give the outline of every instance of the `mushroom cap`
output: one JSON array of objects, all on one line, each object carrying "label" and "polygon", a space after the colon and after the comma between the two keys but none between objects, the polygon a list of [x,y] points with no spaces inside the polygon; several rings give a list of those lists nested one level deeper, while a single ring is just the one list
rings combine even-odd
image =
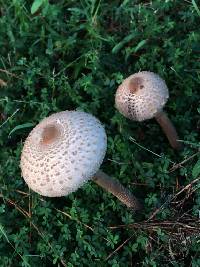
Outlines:
[{"label": "mushroom cap", "polygon": [[25,142],[22,152],[20,165],[23,178],[30,188],[36,192],[44,196],[54,197],[63,196],[75,191],[93,176],[98,170],[104,158],[107,145],[107,140],[105,131],[100,121],[90,114],[78,111],[64,111],[53,114],[42,120],[30,133]]},{"label": "mushroom cap", "polygon": [[125,79],[122,83],[118,88],[116,92],[115,99],[116,108],[126,117],[133,120],[140,121],[153,118],[156,114],[162,110],[169,97],[169,94],[167,86],[164,80],[156,74],[152,72],[147,71],[143,71],[134,74]]}]

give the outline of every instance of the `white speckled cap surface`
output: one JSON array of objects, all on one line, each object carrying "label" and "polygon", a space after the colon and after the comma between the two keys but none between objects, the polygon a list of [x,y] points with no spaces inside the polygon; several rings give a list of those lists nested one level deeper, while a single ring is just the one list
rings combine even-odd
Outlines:
[{"label": "white speckled cap surface", "polygon": [[54,197],[63,196],[75,191],[94,175],[98,170],[102,162],[106,152],[107,142],[106,134],[103,126],[95,117],[87,113],[78,111],[62,111],[54,114],[42,120],[30,133],[26,140],[22,151],[20,164],[23,178],[31,189],[40,194],[45,196]]},{"label": "white speckled cap surface", "polygon": [[155,114],[161,111],[167,100],[169,96],[168,89],[165,81],[156,74],[152,72],[143,71],[134,74],[125,79],[122,83],[118,88],[116,92],[115,101],[116,107],[119,111],[121,113],[126,117],[133,120],[141,121],[153,118]]}]

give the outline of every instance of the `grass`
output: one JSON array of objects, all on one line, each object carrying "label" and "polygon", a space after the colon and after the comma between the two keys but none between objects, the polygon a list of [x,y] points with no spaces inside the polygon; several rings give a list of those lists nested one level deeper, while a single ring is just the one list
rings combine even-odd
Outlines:
[{"label": "grass", "polygon": [[[0,0],[0,172],[0,267],[16,266],[65,266],[69,267],[76,266],[189,266],[196,267],[200,265],[200,233],[199,229],[200,191],[200,156],[199,152],[200,108],[199,90],[200,82],[200,60],[199,5],[198,1],[159,0],[149,1],[110,1],[98,0],[65,1],[41,0],[34,1],[16,0],[5,1]],[[117,199],[90,182],[73,194],[60,198],[45,198],[29,190],[21,176],[19,166],[21,150],[25,139],[33,126],[50,113],[65,110],[79,109],[91,113],[100,119],[105,126],[108,137],[108,150],[102,167],[108,174],[117,178],[144,202],[144,210],[138,214],[134,214],[119,203]],[[114,96],[117,87],[127,75],[142,70],[149,70],[158,73],[167,83],[170,93],[170,98],[166,106],[166,111],[176,127],[185,149],[178,154],[173,151],[158,125],[152,120],[139,123],[130,121],[119,114],[114,105]]]}]

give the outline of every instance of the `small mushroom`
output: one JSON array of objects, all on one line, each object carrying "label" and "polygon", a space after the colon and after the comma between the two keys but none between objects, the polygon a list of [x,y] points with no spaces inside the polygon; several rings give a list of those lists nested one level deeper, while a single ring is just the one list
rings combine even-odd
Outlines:
[{"label": "small mushroom", "polygon": [[90,179],[114,195],[128,207],[137,210],[141,207],[137,199],[133,196],[129,190],[124,187],[116,180],[103,173],[99,168],[105,156],[107,145],[107,137],[103,126],[95,117],[85,112],[73,111],[64,111],[53,114],[42,120],[30,133],[26,140],[22,151],[20,164],[24,180],[32,190],[44,196],[53,197],[65,196],[75,191]]},{"label": "small mushroom", "polygon": [[155,118],[160,125],[167,137],[172,147],[177,150],[181,150],[181,145],[178,139],[179,139],[175,128],[165,112],[164,113],[163,108],[169,98],[169,94],[167,86],[164,80],[156,74],[152,72],[147,71],[143,71],[134,74],[125,79],[122,83],[117,89],[115,98],[116,108],[126,117],[132,120],[141,121],[155,117]]}]

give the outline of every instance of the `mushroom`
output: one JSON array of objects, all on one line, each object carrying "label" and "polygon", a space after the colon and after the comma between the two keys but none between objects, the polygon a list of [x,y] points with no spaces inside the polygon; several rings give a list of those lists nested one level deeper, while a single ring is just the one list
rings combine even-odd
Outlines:
[{"label": "mushroom", "polygon": [[134,74],[125,79],[122,83],[117,89],[115,98],[116,108],[126,117],[132,120],[141,121],[155,117],[155,118],[160,125],[167,137],[171,146],[177,150],[181,150],[181,145],[178,140],[178,136],[175,128],[165,112],[164,113],[163,108],[167,101],[169,96],[168,88],[164,80],[156,74],[152,72],[147,71],[143,71]]},{"label": "mushroom", "polygon": [[140,209],[140,202],[132,195],[130,191],[121,185],[120,182],[110,177],[99,169],[105,155],[107,146],[107,139],[105,131],[100,121],[90,114],[78,111],[64,111],[53,114],[42,120],[30,133],[25,142],[22,152],[20,165],[23,177],[25,181],[32,190],[44,196],[53,197],[65,196],[75,191],[90,179],[114,195],[128,207],[134,210]]}]

